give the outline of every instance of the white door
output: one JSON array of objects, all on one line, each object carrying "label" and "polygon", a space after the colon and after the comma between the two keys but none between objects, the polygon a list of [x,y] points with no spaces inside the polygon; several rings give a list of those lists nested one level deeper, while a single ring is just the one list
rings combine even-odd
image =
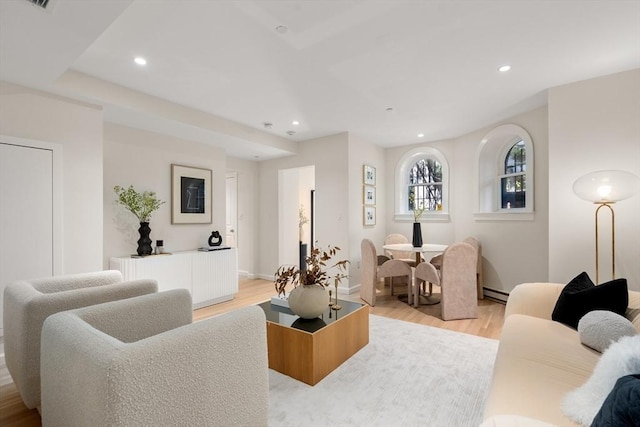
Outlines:
[{"label": "white door", "polygon": [[237,227],[238,223],[237,212],[237,173],[229,173],[226,177],[226,236],[224,246],[237,247]]},{"label": "white door", "polygon": [[0,336],[3,330],[2,310],[4,289],[8,283],[16,280],[54,275],[53,243],[53,150],[8,144],[0,141],[0,243],[0,316]]}]

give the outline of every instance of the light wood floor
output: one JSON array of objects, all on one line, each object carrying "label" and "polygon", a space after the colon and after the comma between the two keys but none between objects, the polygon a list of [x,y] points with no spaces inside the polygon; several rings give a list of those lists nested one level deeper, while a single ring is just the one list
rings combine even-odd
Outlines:
[{"label": "light wood floor", "polygon": [[[478,319],[450,321],[445,322],[440,319],[440,305],[418,307],[416,309],[397,299],[397,293],[406,293],[406,289],[397,286],[392,297],[387,286],[383,288],[377,298],[376,306],[371,308],[370,313],[387,317],[495,339],[499,338],[504,318],[504,305],[487,299],[479,300],[479,315]],[[36,410],[29,410],[25,407],[5,366],[0,364],[0,426],[9,427],[22,427],[41,426],[40,416]],[[240,279],[239,292],[233,300],[194,311],[194,321],[200,320],[267,300],[275,293],[273,282],[257,279],[258,280]],[[338,297],[360,302],[358,294]]]}]

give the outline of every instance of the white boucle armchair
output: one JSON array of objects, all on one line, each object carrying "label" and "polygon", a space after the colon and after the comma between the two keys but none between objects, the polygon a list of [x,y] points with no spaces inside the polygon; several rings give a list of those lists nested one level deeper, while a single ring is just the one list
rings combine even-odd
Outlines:
[{"label": "white boucle armchair", "polygon": [[105,271],[57,276],[12,282],[5,288],[3,305],[4,345],[6,365],[27,408],[32,409],[40,406],[40,350],[41,331],[44,320],[52,314],[63,311],[116,300],[157,292],[157,283],[153,280],[141,280],[124,282],[120,271],[111,270]]},{"label": "white boucle armchair", "polygon": [[45,322],[42,335],[42,426],[266,426],[268,419],[268,367],[265,314],[258,306],[248,307],[192,324],[191,297],[187,290],[173,290],[51,315]]}]

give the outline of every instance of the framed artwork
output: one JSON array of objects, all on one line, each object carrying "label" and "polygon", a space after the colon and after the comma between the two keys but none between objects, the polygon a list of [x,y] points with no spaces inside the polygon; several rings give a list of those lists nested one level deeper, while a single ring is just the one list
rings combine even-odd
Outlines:
[{"label": "framed artwork", "polygon": [[366,185],[371,185],[375,186],[376,184],[376,171],[375,167],[367,165],[363,165],[363,183]]},{"label": "framed artwork", "polygon": [[364,205],[369,205],[371,206],[376,204],[376,188],[373,186],[366,185],[362,187],[364,188],[363,195],[363,201]]},{"label": "framed artwork", "polygon": [[365,226],[372,226],[376,224],[376,208],[371,206],[364,206],[363,213],[363,222]]},{"label": "framed artwork", "polygon": [[173,164],[171,166],[172,192],[171,196],[172,206],[171,210],[172,216],[171,220],[172,224],[206,224],[212,222],[212,170]]}]

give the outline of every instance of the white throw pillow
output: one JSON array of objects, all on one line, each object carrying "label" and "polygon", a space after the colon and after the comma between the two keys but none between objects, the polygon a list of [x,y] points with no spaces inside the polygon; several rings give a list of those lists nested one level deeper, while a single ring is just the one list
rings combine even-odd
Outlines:
[{"label": "white throw pillow", "polygon": [[601,310],[594,310],[583,316],[580,320],[577,328],[582,344],[602,353],[614,342],[618,341],[622,336],[632,336],[638,334],[633,325],[627,318],[611,311]]},{"label": "white throw pillow", "polygon": [[592,375],[586,383],[572,392],[568,393],[563,402],[562,409],[564,414],[579,424],[585,426],[590,426],[595,416],[601,407],[604,401],[613,388],[618,378],[632,374],[640,374],[640,335],[622,337],[618,342],[611,345],[603,354],[596,366]]}]

